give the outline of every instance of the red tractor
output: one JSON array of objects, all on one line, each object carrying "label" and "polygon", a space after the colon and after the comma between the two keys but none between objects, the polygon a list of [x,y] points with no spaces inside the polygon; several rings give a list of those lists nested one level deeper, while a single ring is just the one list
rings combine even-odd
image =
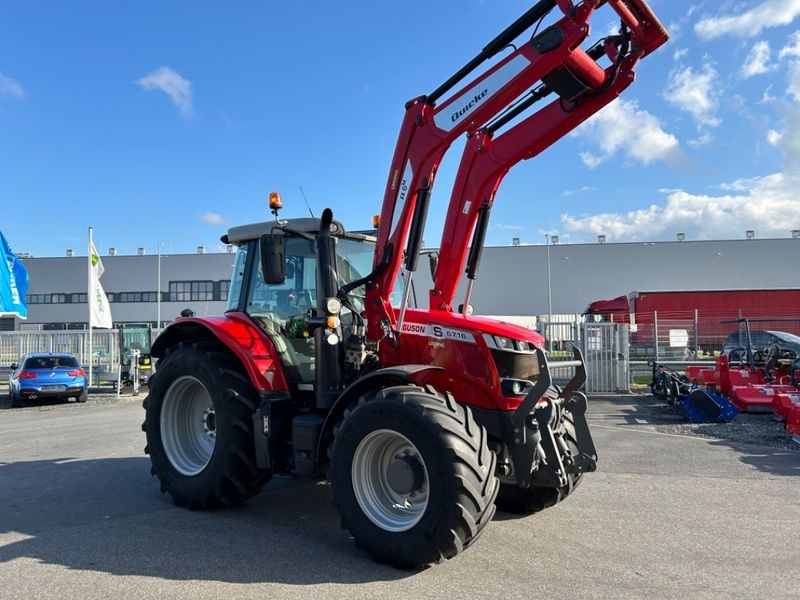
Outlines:
[{"label": "red tractor", "polygon": [[[633,80],[637,62],[669,39],[645,0],[541,0],[486,46],[481,53],[429,95],[408,101],[389,175],[376,236],[347,232],[327,208],[320,218],[280,220],[278,195],[269,198],[275,220],[232,228],[221,240],[238,247],[225,315],[176,319],[156,340],[151,354],[160,359],[145,404],[145,429],[152,470],[177,505],[198,509],[233,505],[258,493],[274,473],[327,474],[343,525],[376,559],[401,567],[418,567],[453,557],[477,539],[496,509],[526,514],[552,506],[573,492],[585,473],[596,469],[597,455],[586,419],[587,398],[578,391],[586,377],[579,352],[575,350],[576,375],[563,389],[552,384],[541,336],[524,328],[471,316],[469,304],[496,190],[509,167],[542,151],[618,96]],[[410,306],[413,274],[417,267],[430,194],[439,163],[452,142],[464,134],[468,138],[452,194],[426,310]],[[593,12],[609,6],[620,19],[620,31],[582,50]],[[454,295],[466,263],[467,291],[462,307],[453,308]],[[508,49],[489,69],[459,86],[480,64]],[[510,43],[536,25],[533,35],[515,46]],[[541,23],[552,11],[557,17],[552,25],[540,30]],[[554,99],[536,111],[528,109],[552,94]]]}]

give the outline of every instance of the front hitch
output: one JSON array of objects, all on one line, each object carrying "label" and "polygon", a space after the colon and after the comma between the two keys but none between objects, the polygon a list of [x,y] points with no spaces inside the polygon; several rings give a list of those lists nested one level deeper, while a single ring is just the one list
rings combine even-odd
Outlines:
[{"label": "front hitch", "polygon": [[[539,348],[535,349],[539,370],[539,377],[531,390],[513,414],[512,419],[513,434],[510,446],[518,487],[528,488],[533,485],[548,487],[562,487],[568,484],[568,474],[595,471],[597,454],[586,419],[587,397],[578,389],[586,382],[586,373],[582,355],[579,349],[573,346],[573,361],[559,362],[559,367],[575,367],[575,374],[566,386],[554,396],[546,394],[551,389],[552,379],[549,366],[544,351]],[[572,415],[578,452],[577,456],[570,454],[562,438],[556,434],[563,419],[562,411],[568,411]],[[539,464],[534,471],[534,463]]]}]

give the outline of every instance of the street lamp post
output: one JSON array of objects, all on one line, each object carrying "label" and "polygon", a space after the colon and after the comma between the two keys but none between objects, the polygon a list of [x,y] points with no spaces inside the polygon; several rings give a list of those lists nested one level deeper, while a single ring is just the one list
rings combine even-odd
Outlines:
[{"label": "street lamp post", "polygon": [[161,288],[161,247],[164,242],[158,242],[157,263],[157,324],[156,326],[159,331],[161,328],[161,299],[162,295]]},{"label": "street lamp post", "polygon": [[547,329],[548,329],[546,338],[549,346],[550,344],[552,325],[552,300],[551,277],[550,243],[550,238],[549,234],[545,234],[546,244],[547,277],[547,289],[548,311],[548,324]]}]

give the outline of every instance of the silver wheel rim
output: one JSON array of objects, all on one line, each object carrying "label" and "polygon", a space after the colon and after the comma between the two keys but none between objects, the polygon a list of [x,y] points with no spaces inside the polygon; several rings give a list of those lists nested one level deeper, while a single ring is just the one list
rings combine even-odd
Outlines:
[{"label": "silver wheel rim", "polygon": [[216,436],[216,417],[211,397],[204,385],[196,377],[184,376],[173,382],[166,391],[162,405],[160,420],[163,447],[168,460],[177,471],[186,476],[194,476],[203,470],[210,461],[215,446]]},{"label": "silver wheel rim", "polygon": [[[428,473],[424,460],[413,443],[401,434],[393,430],[381,429],[372,432],[362,439],[355,451],[352,464],[352,483],[356,499],[362,511],[374,524],[386,531],[398,532],[408,530],[419,522],[425,512],[428,502]],[[390,486],[388,474],[389,464],[401,457],[417,460],[422,469],[422,485],[406,494],[399,493]]]}]

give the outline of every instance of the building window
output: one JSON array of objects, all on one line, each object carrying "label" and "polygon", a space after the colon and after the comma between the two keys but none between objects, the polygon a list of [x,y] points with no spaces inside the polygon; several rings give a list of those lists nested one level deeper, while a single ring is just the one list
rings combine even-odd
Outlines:
[{"label": "building window", "polygon": [[87,293],[72,293],[70,296],[70,303],[87,303]]},{"label": "building window", "polygon": [[130,302],[134,303],[149,302],[157,302],[157,293],[153,291],[151,292],[120,292],[109,294],[109,302]]},{"label": "building window", "polygon": [[219,282],[219,300],[227,302],[228,298],[229,289],[230,281],[227,280]]},{"label": "building window", "polygon": [[169,282],[169,301],[173,302],[213,300],[213,281],[179,281],[179,282]]}]

